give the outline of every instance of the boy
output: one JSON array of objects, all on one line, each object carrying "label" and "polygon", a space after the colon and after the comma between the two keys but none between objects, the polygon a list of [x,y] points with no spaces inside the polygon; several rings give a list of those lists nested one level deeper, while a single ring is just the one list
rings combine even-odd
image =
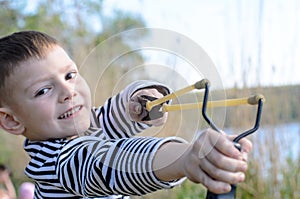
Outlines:
[{"label": "boy", "polygon": [[202,183],[212,191],[218,193],[228,192],[231,184],[243,181],[247,165],[245,156],[251,149],[251,143],[246,140],[242,140],[243,151],[239,152],[227,137],[211,130],[206,130],[193,144],[187,144],[184,140],[172,137],[168,138],[141,138],[132,136],[153,125],[161,125],[165,122],[167,115],[154,120],[145,120],[149,115],[145,108],[139,102],[140,96],[144,95],[158,98],[169,93],[170,89],[160,84],[147,81],[138,81],[129,85],[117,95],[107,100],[103,107],[92,108],[90,91],[85,81],[80,75],[75,64],[69,57],[55,39],[43,33],[34,31],[23,31],[4,37],[0,41],[0,90],[1,94],[0,103],[0,127],[9,133],[26,137],[24,148],[32,158],[25,170],[26,175],[35,180],[35,198],[120,198],[125,196],[146,194],[161,189],[170,188],[179,183],[186,177],[196,183]]}]

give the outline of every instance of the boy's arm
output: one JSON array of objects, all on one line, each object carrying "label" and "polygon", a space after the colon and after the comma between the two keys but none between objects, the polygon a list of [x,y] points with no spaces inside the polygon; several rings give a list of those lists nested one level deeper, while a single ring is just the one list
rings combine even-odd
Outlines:
[{"label": "boy's arm", "polygon": [[136,93],[143,92],[143,90],[147,90],[154,89],[158,91],[162,96],[170,93],[170,89],[163,85],[156,82],[146,81],[141,80],[132,83],[126,87],[123,91],[116,95],[108,99],[102,107],[92,110],[91,121],[92,119],[92,126],[101,127],[106,134],[111,138],[131,137],[136,134],[142,131],[151,126],[151,122],[142,122],[140,121],[130,113],[132,110],[132,106],[129,105]]},{"label": "boy's arm", "polygon": [[58,178],[63,187],[71,193],[88,197],[92,197],[112,195],[141,195],[153,192],[162,189],[170,188],[182,181],[171,180],[171,182],[165,182],[160,180],[155,176],[152,165],[153,159],[158,149],[163,145],[170,142],[180,143],[185,141],[178,138],[136,138],[125,138],[113,140],[100,140],[99,138],[90,136],[84,136],[73,140],[64,147],[59,157],[56,165]]},{"label": "boy's arm", "polygon": [[125,138],[113,140],[100,140],[96,137],[89,136],[85,136],[75,139],[65,146],[58,159],[57,168],[57,172],[58,178],[63,186],[70,192],[88,197],[92,197],[115,194],[130,195],[141,195],[153,192],[160,189],[170,188],[179,183],[184,176],[196,183],[201,183],[214,193],[224,193],[229,191],[231,187],[230,184],[235,184],[244,180],[247,167],[246,156],[251,150],[252,146],[250,142],[246,139],[240,141],[242,151],[237,150],[229,137],[212,130],[207,130],[199,136],[194,143],[188,144],[183,140],[176,138],[140,138],[136,137],[132,138]]}]

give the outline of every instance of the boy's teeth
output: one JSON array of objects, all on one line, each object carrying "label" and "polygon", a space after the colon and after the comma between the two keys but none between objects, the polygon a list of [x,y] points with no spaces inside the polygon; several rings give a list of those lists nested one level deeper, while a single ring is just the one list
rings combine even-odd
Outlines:
[{"label": "boy's teeth", "polygon": [[58,118],[60,119],[64,119],[69,117],[80,110],[80,106],[76,107],[69,111],[63,114]]}]

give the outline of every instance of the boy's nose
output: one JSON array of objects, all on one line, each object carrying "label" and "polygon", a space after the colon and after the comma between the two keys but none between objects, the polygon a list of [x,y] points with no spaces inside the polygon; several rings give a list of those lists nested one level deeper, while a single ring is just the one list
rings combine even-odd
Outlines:
[{"label": "boy's nose", "polygon": [[67,101],[71,100],[77,95],[75,90],[74,85],[72,86],[64,86],[62,87],[62,91],[59,97],[59,102],[63,103]]}]

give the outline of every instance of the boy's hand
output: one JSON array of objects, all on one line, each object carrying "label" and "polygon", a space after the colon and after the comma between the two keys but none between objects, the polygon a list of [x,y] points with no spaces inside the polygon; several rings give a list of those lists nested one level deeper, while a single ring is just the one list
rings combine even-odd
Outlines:
[{"label": "boy's hand", "polygon": [[240,142],[242,150],[240,151],[236,149],[232,141],[232,137],[217,132],[211,129],[208,129],[201,134],[192,144],[185,144],[170,142],[163,145],[156,154],[154,161],[154,170],[157,177],[164,181],[169,181],[181,178],[186,177],[193,182],[197,183],[201,183],[211,191],[217,194],[225,193],[229,192],[231,188],[231,184],[235,184],[244,181],[247,168],[247,154],[252,150],[252,145],[250,141],[244,138]]},{"label": "boy's hand", "polygon": [[230,191],[231,187],[230,185],[239,183],[245,180],[245,173],[247,169],[247,154],[252,150],[252,145],[250,141],[246,139],[242,139],[240,142],[242,148],[241,152],[233,146],[232,137],[222,134],[210,129],[208,129],[200,135],[200,136],[194,143],[190,149],[189,154],[187,154],[186,159],[184,166],[184,173],[191,181],[195,182],[199,182],[203,184],[211,191],[218,194],[221,193],[225,193]]},{"label": "boy's hand", "polygon": [[149,88],[151,89],[143,89],[136,92],[131,98],[129,102],[128,108],[129,114],[132,120],[137,122],[141,122],[146,124],[150,124],[155,126],[159,126],[165,123],[167,119],[167,113],[162,113],[161,110],[155,109],[152,110],[150,115],[147,110],[144,102],[152,98],[154,99],[163,97],[163,94],[158,91],[158,90],[154,88]]}]

